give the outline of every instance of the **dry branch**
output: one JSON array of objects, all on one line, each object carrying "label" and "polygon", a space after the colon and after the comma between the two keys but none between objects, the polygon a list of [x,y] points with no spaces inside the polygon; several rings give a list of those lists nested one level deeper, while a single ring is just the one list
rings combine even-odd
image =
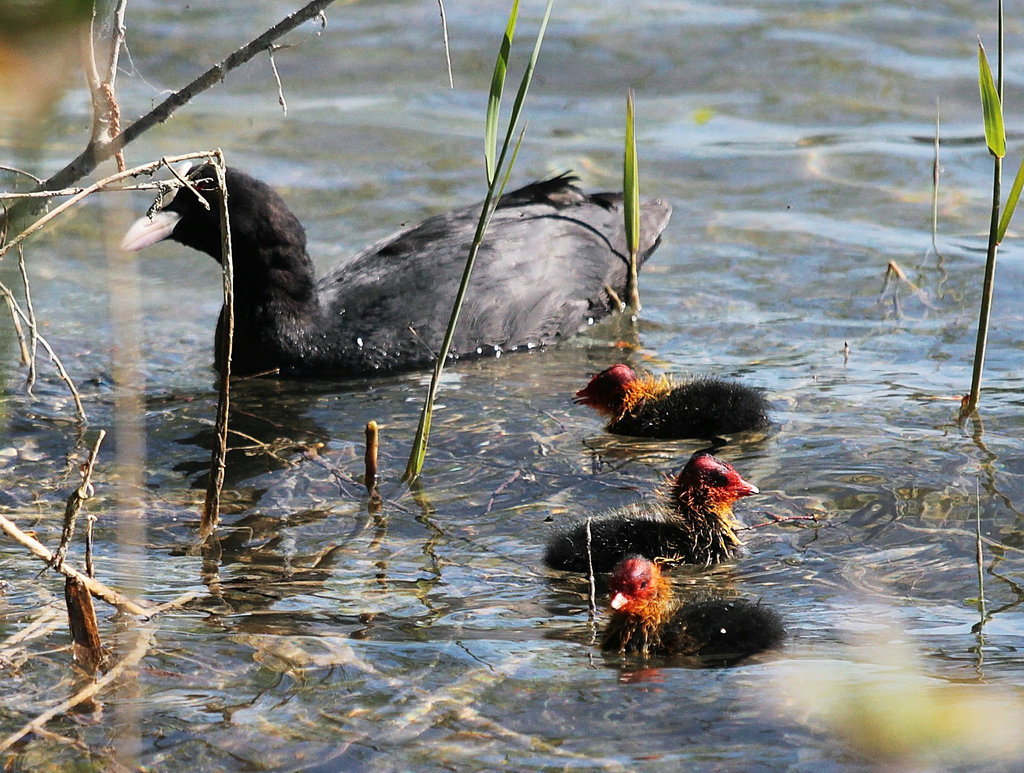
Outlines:
[{"label": "dry branch", "polygon": [[[95,169],[97,165],[121,151],[124,147],[149,129],[165,121],[179,108],[196,96],[224,79],[227,74],[262,52],[270,49],[278,39],[308,20],[322,15],[324,9],[336,0],[313,0],[252,41],[209,69],[109,140],[91,140],[80,155],[36,188],[42,190],[68,187]],[[1,224],[38,212],[42,202],[26,202],[13,208],[3,220]]]},{"label": "dry branch", "polygon": [[[103,600],[121,610],[130,614],[149,618],[152,614],[152,610],[131,600],[100,582],[77,571],[64,562],[55,568],[66,576],[80,580],[89,590],[92,595]],[[53,558],[53,553],[38,541],[24,532],[15,524],[0,513],[0,530],[48,564]]]},{"label": "dry branch", "polygon": [[[83,503],[93,495],[92,476],[100,446],[107,433],[101,428],[91,451],[83,471],[83,480],[81,484],[69,497],[66,505],[61,539],[57,549],[54,554],[50,568],[63,563],[67,550],[72,538],[77,517]],[[92,577],[92,571],[87,572]]]}]

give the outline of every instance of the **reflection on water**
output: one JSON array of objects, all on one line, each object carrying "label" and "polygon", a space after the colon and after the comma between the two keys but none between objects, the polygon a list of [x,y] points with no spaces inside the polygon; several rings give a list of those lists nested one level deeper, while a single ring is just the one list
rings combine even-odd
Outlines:
[{"label": "reflection on water", "polygon": [[[605,327],[564,348],[462,365],[445,376],[421,493],[414,497],[398,486],[426,382],[423,374],[337,383],[249,382],[235,391],[223,527],[215,543],[200,549],[196,534],[214,418],[212,338],[219,301],[219,271],[211,261],[168,244],[141,258],[147,458],[144,485],[143,595],[158,604],[194,590],[193,602],[158,619],[156,638],[132,689],[101,694],[106,712],[130,701],[139,713],[140,763],[150,767],[380,769],[558,768],[579,764],[627,768],[860,770],[871,760],[914,760],[919,749],[865,745],[863,728],[824,708],[811,717],[815,688],[858,697],[865,718],[899,700],[885,685],[924,682],[927,696],[962,683],[956,705],[1002,717],[1019,713],[1024,479],[1020,321],[1014,301],[1024,290],[1016,241],[1003,244],[981,422],[957,423],[958,398],[968,387],[982,265],[989,163],[981,142],[974,46],[994,36],[989,10],[967,4],[776,3],[676,4],[644,0],[625,18],[612,2],[556,4],[528,108],[530,123],[514,176],[518,181],[572,168],[594,189],[618,185],[624,89],[635,87],[643,190],[672,201],[677,214],[642,279],[640,349],[623,348],[624,331]],[[257,60],[131,147],[135,160],[212,144],[280,189],[308,228],[312,253],[326,265],[406,223],[481,196],[480,124],[495,42],[506,21],[503,1],[447,9],[457,90],[446,90],[436,5],[404,2],[334,7],[324,35],[303,34],[276,56],[290,110],[281,116],[267,63]],[[718,452],[763,492],[738,506],[748,552],[725,567],[673,570],[680,593],[724,593],[762,600],[782,613],[790,636],[782,649],[729,669],[695,669],[669,663],[638,670],[598,654],[585,581],[544,572],[539,559],[552,522],[637,500],[701,446],[693,442],[635,442],[602,434],[598,418],[569,399],[593,373],[620,359],[657,371],[737,377],[770,392],[776,424],[766,436],[739,438]],[[66,391],[44,367],[33,398],[22,393],[13,338],[4,333],[0,509],[50,543],[97,427],[110,427],[115,396],[110,364],[120,331],[111,326],[101,220],[84,210],[27,249],[37,314],[82,392],[92,424],[77,427]],[[144,1],[128,17],[133,58],[118,84],[128,118],[286,11],[233,3],[175,11]],[[1,647],[3,728],[13,730],[68,693],[62,631],[29,639],[27,660]],[[11,543],[1,542],[0,639],[26,631],[60,593]],[[117,726],[61,719],[47,726],[94,751],[38,736],[25,745],[18,764],[58,766],[105,758]],[[75,91],[41,133],[37,156],[2,142],[2,161],[56,169],[79,146],[86,101]],[[115,444],[109,439],[96,474],[97,553],[100,576],[115,585],[134,574],[117,556]],[[363,427],[380,422],[383,507],[371,508],[361,484]],[[942,109],[938,253],[931,246],[931,168],[936,99]],[[869,636],[909,641],[917,664],[893,665]],[[980,512],[985,608],[981,632],[974,523]],[[119,642],[119,624],[100,609],[106,641]],[[540,10],[530,7],[519,25],[525,40]],[[908,726],[904,735],[924,745],[935,736]],[[1009,88],[1021,80],[1011,41]],[[885,284],[891,260],[907,279]],[[831,679],[793,690],[824,670]]]}]

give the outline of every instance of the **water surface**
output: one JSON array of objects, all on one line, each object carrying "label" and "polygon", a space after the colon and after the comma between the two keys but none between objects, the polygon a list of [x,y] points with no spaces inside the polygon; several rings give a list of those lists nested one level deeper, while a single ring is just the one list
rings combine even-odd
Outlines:
[{"label": "water surface", "polygon": [[[248,382],[235,390],[233,427],[270,447],[232,452],[218,550],[200,551],[196,533],[216,409],[210,349],[220,295],[218,266],[175,245],[155,246],[124,267],[107,250],[148,201],[108,197],[70,216],[26,249],[36,313],[83,395],[90,426],[82,431],[64,388],[43,360],[33,397],[26,395],[8,324],[2,431],[2,511],[51,545],[95,429],[120,427],[105,444],[95,478],[99,577],[156,604],[195,591],[193,602],[154,621],[155,639],[135,678],[102,695],[103,715],[58,718],[48,728],[87,747],[38,736],[22,747],[17,765],[103,763],[134,736],[127,758],[150,768],[553,769],[571,766],[633,769],[860,770],[878,761],[988,770],[1013,761],[943,754],[934,737],[900,712],[921,689],[924,707],[950,705],[999,725],[1021,713],[1021,589],[1024,483],[1020,311],[1024,266],[1014,237],[1002,247],[980,422],[957,422],[958,397],[968,389],[982,274],[991,164],[981,138],[975,47],[979,36],[994,51],[994,9],[965,3],[764,2],[618,4],[557,2],[528,105],[529,126],[513,179],[518,182],[573,168],[589,189],[618,187],[625,90],[635,88],[643,192],[672,200],[676,214],[640,284],[644,306],[637,351],[623,353],[617,329],[599,329],[562,348],[461,365],[446,375],[419,496],[398,488],[426,381],[422,374],[340,383]],[[130,163],[210,146],[280,189],[308,229],[312,252],[322,268],[405,224],[482,196],[482,113],[506,3],[447,6],[456,90],[448,90],[436,4],[402,1],[334,6],[322,35],[307,26],[276,58],[289,110],[282,114],[267,57],[260,57],[130,147]],[[550,522],[644,497],[700,444],[635,442],[603,436],[597,418],[569,400],[592,373],[622,358],[655,371],[737,377],[767,389],[776,407],[773,431],[732,443],[720,453],[764,492],[738,508],[746,522],[816,515],[747,532],[748,555],[714,570],[677,571],[679,584],[765,600],[785,617],[790,636],[785,648],[728,670],[623,664],[596,652],[583,583],[546,572],[539,563]],[[130,58],[118,84],[128,120],[290,11],[289,4],[137,2],[128,10]],[[64,631],[36,637],[5,672],[1,727],[9,733],[72,691]],[[22,632],[49,607],[60,611],[60,585],[12,543],[3,541],[0,640]],[[1,145],[0,161],[47,173],[63,165],[84,143],[88,97],[72,88],[29,150],[23,137]],[[373,513],[360,486],[363,426],[381,422],[384,507]],[[1019,23],[1008,21],[1007,119],[1015,168],[1024,66]],[[938,252],[931,248],[931,183],[936,107],[942,112]],[[851,718],[862,703],[895,726],[906,747],[882,746],[880,730]],[[980,513],[987,619],[980,634],[974,520]],[[516,61],[524,62],[542,7],[524,4]],[[128,390],[117,389],[119,354],[135,343],[141,351]],[[141,490],[130,495],[132,437],[145,440]],[[124,628],[101,606],[104,640],[124,649]],[[826,674],[851,714],[830,718]],[[914,283],[883,284],[890,260]]]}]

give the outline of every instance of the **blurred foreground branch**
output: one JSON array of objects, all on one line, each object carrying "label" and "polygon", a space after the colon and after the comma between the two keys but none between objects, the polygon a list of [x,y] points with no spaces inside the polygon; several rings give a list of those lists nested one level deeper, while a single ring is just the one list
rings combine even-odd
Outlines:
[{"label": "blurred foreground branch", "polygon": [[[247,62],[255,56],[270,49],[277,40],[303,23],[322,14],[335,0],[312,0],[299,10],[288,16],[276,25],[217,64],[211,67],[187,85],[173,94],[111,139],[92,138],[83,152],[62,169],[36,187],[35,191],[67,187],[91,172],[102,162],[117,154],[129,143],[154,126],[165,121],[179,108],[196,96],[224,79],[227,73]],[[0,231],[5,230],[8,222],[18,222],[18,218],[29,217],[41,209],[45,200],[33,199],[15,205],[0,221]]]}]

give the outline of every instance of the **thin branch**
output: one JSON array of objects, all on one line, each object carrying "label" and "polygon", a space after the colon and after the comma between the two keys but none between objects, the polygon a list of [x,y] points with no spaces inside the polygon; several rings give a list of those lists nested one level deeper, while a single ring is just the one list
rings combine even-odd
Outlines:
[{"label": "thin branch", "polygon": [[112,21],[112,30],[109,53],[106,71],[104,75],[104,81],[113,87],[117,74],[119,57],[123,46],[126,32],[125,19],[127,4],[127,0],[118,0],[118,4],[114,11]]},{"label": "thin branch", "polygon": [[[55,568],[64,562],[67,550],[73,537],[74,529],[78,514],[85,501],[92,497],[94,490],[92,483],[92,476],[100,446],[106,435],[106,430],[100,429],[83,471],[83,479],[81,484],[69,497],[66,505],[61,539],[51,563],[48,568]],[[91,555],[87,559],[87,574],[92,578]]]},{"label": "thin branch", "polygon": [[271,67],[276,83],[278,95],[278,101],[283,110],[283,114],[287,117],[287,103],[283,91],[283,87],[281,79],[274,57],[274,52],[278,47],[274,44],[268,51]]},{"label": "thin branch", "polygon": [[36,359],[38,348],[38,329],[32,301],[31,287],[26,264],[22,247],[18,247],[18,262],[24,293],[26,310],[28,318],[29,335],[25,352],[27,356],[26,364],[29,370],[26,380],[26,391],[30,396],[36,380]]},{"label": "thin branch", "polygon": [[21,356],[22,364],[29,365],[30,361],[30,356],[23,327],[14,303],[13,296],[8,292],[2,293],[9,309],[21,352]]},{"label": "thin branch", "polygon": [[222,238],[223,326],[218,344],[221,366],[216,425],[216,443],[211,454],[210,475],[200,526],[200,538],[205,539],[212,534],[218,523],[221,492],[225,478],[230,397],[230,381],[234,326],[233,264],[226,180],[226,163],[222,152],[218,150],[215,155],[214,168],[220,193],[219,202],[220,225]]},{"label": "thin branch", "polygon": [[[18,192],[0,192],[0,200],[43,199],[72,196],[85,192],[87,188],[79,186],[66,188],[59,190],[46,190]],[[110,192],[143,191],[151,190],[166,191],[171,183],[164,181],[101,188],[98,192]],[[169,167],[170,173],[175,174],[173,167]]]},{"label": "thin branch", "polygon": [[0,292],[5,298],[13,314],[17,314],[31,329],[33,338],[44,347],[55,367],[58,375],[66,384],[74,400],[79,421],[86,422],[87,418],[77,388],[65,369],[59,357],[49,344],[45,337],[41,335],[35,327],[34,321],[20,308],[12,292],[7,286],[0,282]]},{"label": "thin branch", "polygon": [[447,70],[450,88],[454,89],[450,49],[446,16],[443,0],[438,0],[440,14],[441,20]]}]

